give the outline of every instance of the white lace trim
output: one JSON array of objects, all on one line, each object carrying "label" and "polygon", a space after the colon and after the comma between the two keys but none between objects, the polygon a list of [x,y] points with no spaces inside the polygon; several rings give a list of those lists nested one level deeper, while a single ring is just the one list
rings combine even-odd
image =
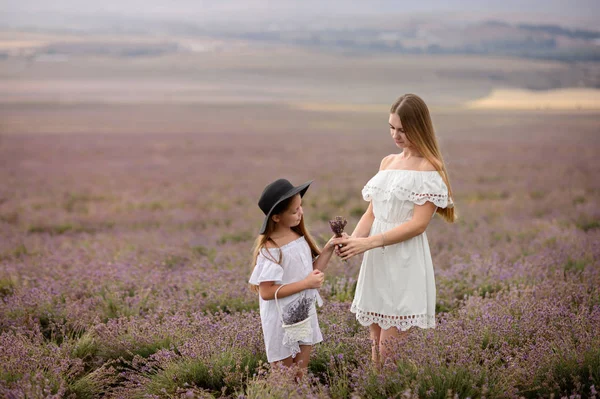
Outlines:
[{"label": "white lace trim", "polygon": [[[449,205],[448,196],[447,194],[424,193],[417,193],[411,190],[406,189],[402,187],[395,187],[391,190],[382,189],[378,187],[366,184],[362,191],[363,197],[367,202],[374,198],[378,199],[387,200],[391,199],[393,195],[402,200],[407,200],[421,206],[427,202],[431,202],[439,208],[445,208]],[[453,203],[450,199],[450,205]]]},{"label": "white lace trim", "polygon": [[367,201],[371,201],[373,199],[386,201],[391,199],[394,196],[401,200],[405,200],[410,201],[418,205],[422,205],[426,202],[432,202],[439,208],[453,207],[452,199],[448,195],[448,190],[446,185],[438,172],[424,172],[405,170],[381,170],[367,182],[362,191],[363,198]]},{"label": "white lace trim", "polygon": [[362,310],[353,304],[350,310],[351,312],[356,314],[356,318],[359,323],[364,326],[368,326],[372,324],[378,324],[381,328],[386,330],[392,327],[396,327],[404,331],[412,327],[427,328],[436,328],[435,315],[422,314],[418,315],[394,316],[386,315]]},{"label": "white lace trim", "polygon": [[299,343],[297,342],[293,342],[295,343],[291,343],[288,345],[283,344],[291,350],[291,357],[294,358],[298,355],[297,354],[301,352],[300,348],[299,347]]}]

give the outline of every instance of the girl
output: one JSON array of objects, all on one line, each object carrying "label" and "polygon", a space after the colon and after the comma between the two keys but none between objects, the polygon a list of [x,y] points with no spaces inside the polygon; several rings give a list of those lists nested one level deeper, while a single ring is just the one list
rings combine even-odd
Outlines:
[{"label": "girl", "polygon": [[436,138],[427,106],[422,99],[413,94],[407,94],[398,98],[391,108],[389,119],[390,135],[402,153],[389,155],[382,160],[379,172],[367,182],[362,191],[363,198],[370,203],[351,236],[347,236],[333,240],[336,251],[344,260],[364,252],[355,295],[351,310],[362,325],[369,326],[373,344],[372,357],[376,366],[390,357],[385,344],[388,339],[405,337],[411,327],[435,328],[435,305],[436,297],[433,265],[425,231],[432,217],[437,213],[448,222],[454,222],[455,214],[448,174]]},{"label": "girl", "polygon": [[[324,270],[333,253],[333,247],[330,240],[325,246],[322,253],[306,230],[303,217],[302,198],[312,181],[294,187],[288,180],[280,179],[265,187],[258,204],[265,215],[264,221],[254,247],[254,268],[249,281],[254,291],[259,292],[260,312],[267,357],[270,363],[281,363],[286,366],[296,365],[300,367],[299,376],[302,376],[307,367],[312,345],[322,341],[322,335],[318,323],[314,301],[323,304],[317,291],[324,281]],[[311,319],[312,336],[305,341],[284,343],[284,333],[281,316],[274,298],[277,290],[278,305],[283,309],[292,304],[303,296],[311,301],[309,314]]]}]

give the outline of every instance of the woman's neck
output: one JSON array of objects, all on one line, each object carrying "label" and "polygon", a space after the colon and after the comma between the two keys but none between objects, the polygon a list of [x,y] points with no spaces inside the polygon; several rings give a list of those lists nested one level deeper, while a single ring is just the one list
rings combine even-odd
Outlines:
[{"label": "woman's neck", "polygon": [[423,156],[420,152],[413,148],[404,148],[401,154],[401,159],[406,160],[410,159],[411,158],[423,158]]}]

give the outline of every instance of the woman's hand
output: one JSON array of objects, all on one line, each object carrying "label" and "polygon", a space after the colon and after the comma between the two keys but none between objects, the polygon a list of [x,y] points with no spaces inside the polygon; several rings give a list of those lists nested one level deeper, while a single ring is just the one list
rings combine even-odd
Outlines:
[{"label": "woman's hand", "polygon": [[321,288],[322,285],[324,281],[324,277],[325,277],[324,273],[317,269],[314,269],[304,280],[307,289],[312,289],[312,288],[316,289]]},{"label": "woman's hand", "polygon": [[[337,238],[333,240],[333,244],[336,245],[336,254],[341,257],[342,260],[346,260],[356,255],[362,254],[362,253],[373,248],[372,241],[370,237],[364,238],[358,238],[345,236],[347,237]],[[339,247],[340,243],[343,246]]]},{"label": "woman's hand", "polygon": [[[334,251],[335,253],[338,257],[341,256],[340,252],[340,248],[343,246],[340,244],[336,244],[335,241],[336,237],[334,236],[330,241],[334,247]],[[346,232],[342,232],[342,237],[339,238],[350,238],[350,237]]]}]

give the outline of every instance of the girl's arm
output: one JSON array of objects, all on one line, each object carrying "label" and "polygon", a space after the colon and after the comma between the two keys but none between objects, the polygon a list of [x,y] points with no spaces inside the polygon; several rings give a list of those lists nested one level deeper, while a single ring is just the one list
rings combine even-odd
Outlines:
[{"label": "girl's arm", "polygon": [[388,246],[402,242],[419,235],[425,231],[433,215],[436,210],[436,206],[429,201],[422,205],[415,205],[412,219],[394,228],[383,233],[368,237],[358,237],[338,238],[333,240],[334,245],[342,244],[343,246],[339,251],[341,258],[345,260],[374,248]]},{"label": "girl's arm", "polygon": [[324,272],[327,267],[329,261],[334,251],[333,239],[336,237],[334,236],[326,243],[321,253],[313,263],[313,270],[319,270]]},{"label": "girl's arm", "polygon": [[[324,274],[319,270],[314,270],[304,279],[294,283],[286,284],[278,291],[278,299],[286,297],[297,293],[307,289],[315,288],[317,289],[321,287],[324,280]],[[259,283],[259,294],[263,300],[270,300],[274,299],[276,290],[281,286],[272,281],[267,281]]]}]

